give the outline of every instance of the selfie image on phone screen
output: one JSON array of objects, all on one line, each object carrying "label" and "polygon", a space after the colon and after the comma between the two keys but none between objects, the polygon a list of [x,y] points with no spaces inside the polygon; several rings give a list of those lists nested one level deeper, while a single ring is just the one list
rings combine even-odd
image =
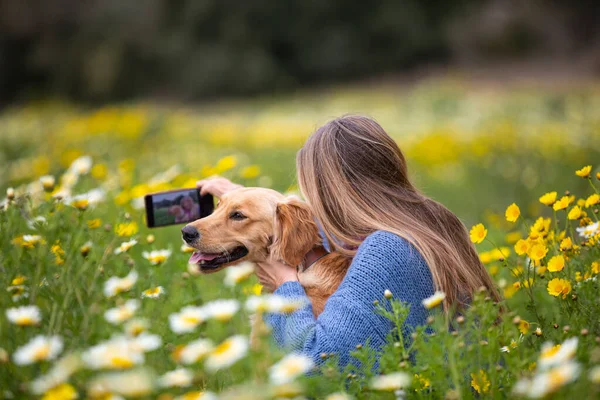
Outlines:
[{"label": "selfie image on phone screen", "polygon": [[206,196],[200,197],[198,190],[194,188],[157,193],[145,196],[146,204],[148,226],[153,227],[187,223],[212,213],[212,196]]}]

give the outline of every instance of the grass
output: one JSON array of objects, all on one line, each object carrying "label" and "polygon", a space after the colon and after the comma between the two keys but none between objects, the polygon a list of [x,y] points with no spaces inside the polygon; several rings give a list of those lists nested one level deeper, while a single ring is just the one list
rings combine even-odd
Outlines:
[{"label": "grass", "polygon": [[[593,168],[589,179],[576,176],[575,171],[600,159],[600,95],[595,89],[486,91],[451,82],[405,89],[374,88],[281,99],[268,99],[190,109],[142,104],[119,104],[91,110],[60,104],[37,104],[6,110],[0,117],[3,134],[0,138],[0,188],[15,188],[14,198],[4,200],[0,218],[0,284],[7,290],[0,298],[2,310],[32,304],[40,310],[41,322],[29,325],[0,318],[0,382],[4,397],[32,397],[32,381],[57,367],[64,371],[70,360],[34,352],[41,361],[19,366],[14,354],[37,335],[58,335],[65,344],[60,357],[72,354],[76,366],[79,355],[125,331],[132,320],[144,319],[147,331],[161,344],[143,352],[143,361],[128,359],[124,350],[99,349],[97,358],[121,373],[130,372],[126,382],[143,383],[147,377],[152,384],[139,396],[170,398],[199,389],[219,393],[222,398],[324,397],[340,391],[354,398],[395,398],[393,391],[404,377],[413,381],[402,389],[409,398],[533,397],[541,390],[545,396],[596,398],[599,392],[600,326],[598,319],[598,237],[583,238],[575,229],[598,221],[597,204],[585,204],[599,188]],[[382,353],[379,369],[369,369],[375,352],[366,344],[354,353],[358,366],[339,370],[333,358],[326,361],[319,374],[299,378],[284,386],[273,382],[268,369],[284,355],[265,336],[254,349],[236,351],[241,360],[215,373],[202,361],[184,366],[179,355],[182,346],[203,337],[217,345],[235,335],[249,335],[248,312],[243,306],[227,321],[212,318],[187,333],[177,334],[169,324],[169,317],[188,305],[202,305],[218,299],[233,299],[242,304],[257,290],[253,276],[232,287],[224,284],[224,273],[198,277],[187,266],[188,253],[181,249],[179,227],[145,228],[141,200],[146,193],[193,186],[198,178],[219,174],[245,185],[269,186],[281,191],[295,192],[294,155],[310,132],[329,117],[357,111],[375,116],[403,148],[418,187],[453,210],[469,227],[482,222],[489,231],[477,250],[506,298],[506,311],[498,321],[498,308],[480,295],[461,321],[433,309],[430,326],[419,328],[409,342],[397,344],[401,337],[392,334]],[[136,397],[104,371],[93,368],[88,359],[71,375],[45,386],[39,393],[49,399],[100,395],[98,380],[112,393]],[[157,377],[183,366],[192,373],[190,387],[159,387]],[[105,312],[134,299],[140,304],[128,322],[110,324]],[[405,307],[381,296],[379,309],[401,330]],[[567,190],[575,196],[562,211],[540,203],[539,196],[553,190],[559,200]],[[515,243],[520,239],[545,247],[547,254],[538,261],[531,261],[532,253],[516,254]],[[139,274],[134,284],[123,279],[115,296],[106,296],[105,288],[112,277],[125,278],[132,270]],[[544,347],[546,342],[561,343],[577,337],[576,351],[551,352]],[[507,222],[503,212],[514,201],[522,211],[517,223]],[[379,374],[396,378],[389,391],[375,389]],[[563,256],[566,267],[556,272],[547,270],[551,258]],[[58,181],[44,192],[39,176],[54,175]],[[158,298],[142,297],[146,290],[161,287],[165,292]],[[566,218],[578,202],[584,214],[574,219]],[[118,255],[115,250],[132,239],[138,242]],[[565,237],[572,238],[573,248],[560,250]],[[63,202],[53,199],[57,193],[69,194]],[[559,283],[566,289],[560,295],[552,295]],[[170,249],[169,257],[150,252]],[[89,192],[101,187],[101,197]]]}]

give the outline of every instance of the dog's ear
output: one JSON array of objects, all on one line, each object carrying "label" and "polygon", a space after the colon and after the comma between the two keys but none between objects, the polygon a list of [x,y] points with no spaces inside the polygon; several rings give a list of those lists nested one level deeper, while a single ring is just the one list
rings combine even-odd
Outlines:
[{"label": "dog's ear", "polygon": [[270,248],[271,254],[277,259],[282,261],[291,266],[296,266],[300,264],[308,252],[316,245],[322,242],[320,235],[311,210],[307,204],[295,197],[288,197],[287,199],[277,204],[274,225],[274,234],[273,243]]}]

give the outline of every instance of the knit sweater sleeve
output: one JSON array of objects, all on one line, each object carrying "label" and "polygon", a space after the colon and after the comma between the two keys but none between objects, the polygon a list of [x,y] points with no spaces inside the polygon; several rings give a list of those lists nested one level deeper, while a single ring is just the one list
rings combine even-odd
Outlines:
[{"label": "knit sweater sleeve", "polygon": [[[394,234],[383,231],[377,231],[367,237],[360,246],[346,275],[338,289],[328,300],[322,313],[315,320],[310,304],[303,308],[289,315],[273,314],[266,316],[267,322],[271,325],[276,342],[286,350],[300,352],[312,357],[316,364],[321,362],[320,353],[336,353],[340,358],[340,362],[343,366],[350,361],[349,351],[368,340],[371,346],[377,349],[383,345],[387,335],[392,330],[392,322],[374,312],[373,300],[382,300],[384,291],[388,289],[393,293],[394,297],[410,305],[410,312],[405,324],[403,335],[408,335],[413,327],[426,323],[427,313],[421,301],[434,293],[433,282],[428,266],[418,251],[404,239]],[[274,292],[287,298],[306,298],[306,294],[302,286],[297,282],[286,282]]]}]

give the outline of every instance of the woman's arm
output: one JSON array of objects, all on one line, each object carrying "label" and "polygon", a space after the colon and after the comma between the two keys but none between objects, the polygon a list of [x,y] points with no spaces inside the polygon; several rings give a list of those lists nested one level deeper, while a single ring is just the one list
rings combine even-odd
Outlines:
[{"label": "woman's arm", "polygon": [[[324,353],[338,353],[342,366],[350,362],[349,353],[358,344],[364,344],[368,338],[371,346],[377,349],[383,345],[387,335],[392,328],[392,323],[387,319],[375,313],[373,301],[383,299],[383,294],[386,289],[391,290],[395,298],[410,304],[411,310],[405,324],[403,335],[407,335],[415,326],[424,324],[428,314],[421,301],[434,293],[433,282],[429,269],[419,252],[405,240],[389,232],[377,231],[365,239],[361,245],[343,281],[337,291],[329,298],[321,315],[315,320],[310,305],[289,315],[268,315],[267,322],[272,326],[275,339],[280,345],[289,350],[299,351],[312,357],[316,363],[322,362],[320,355]],[[277,289],[275,293],[288,298],[306,297],[305,291],[298,282],[286,282]]]}]

